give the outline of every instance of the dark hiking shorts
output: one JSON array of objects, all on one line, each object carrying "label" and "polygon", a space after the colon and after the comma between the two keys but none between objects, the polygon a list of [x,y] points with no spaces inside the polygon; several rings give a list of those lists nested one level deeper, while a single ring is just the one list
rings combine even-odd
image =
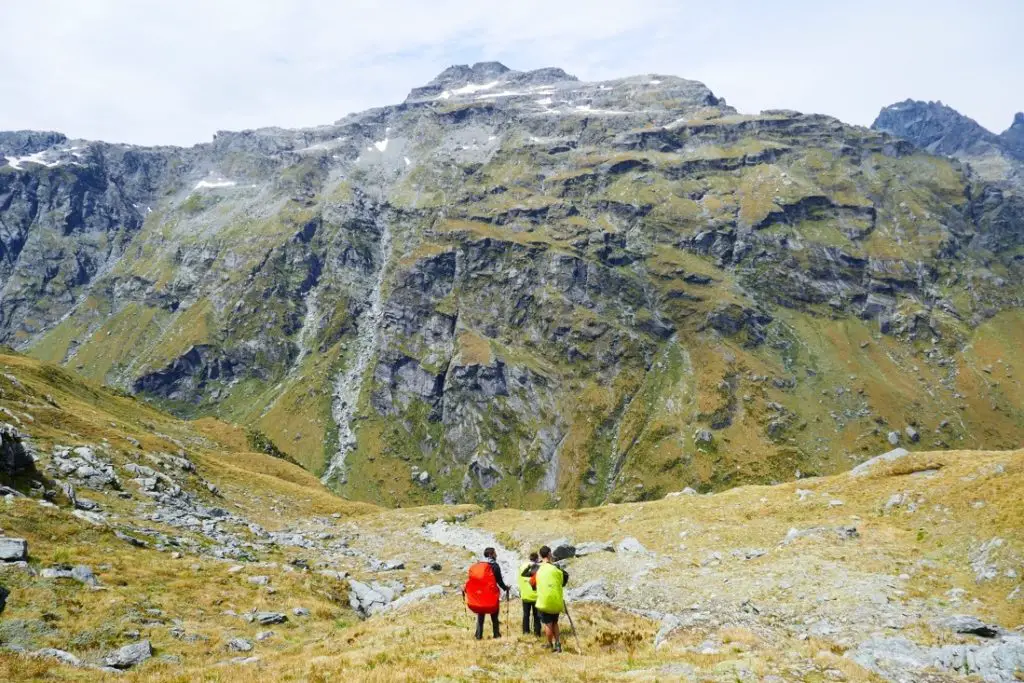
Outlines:
[{"label": "dark hiking shorts", "polygon": [[552,614],[541,611],[539,613],[541,623],[547,625],[558,624],[559,614],[557,613]]}]

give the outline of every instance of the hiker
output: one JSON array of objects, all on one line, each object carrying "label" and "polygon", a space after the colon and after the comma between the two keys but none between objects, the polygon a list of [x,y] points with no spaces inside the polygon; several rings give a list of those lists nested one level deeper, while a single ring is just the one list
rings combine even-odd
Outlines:
[{"label": "hiker", "polygon": [[499,613],[501,592],[505,592],[507,600],[509,589],[503,581],[501,569],[497,562],[495,548],[489,547],[484,550],[484,559],[472,565],[469,569],[469,575],[463,591],[468,608],[476,614],[476,626],[475,639],[482,640],[485,615],[490,615],[494,638],[500,638]]},{"label": "hiker", "polygon": [[537,591],[536,606],[540,614],[541,621],[544,626],[548,643],[553,652],[562,652],[558,619],[565,606],[563,594],[563,588],[568,582],[568,572],[553,563],[550,547],[544,545],[539,550],[541,562],[536,572],[530,579],[530,583]]},{"label": "hiker", "polygon": [[523,609],[522,632],[526,635],[531,634],[531,614],[533,625],[533,635],[540,637],[541,623],[536,604],[537,598],[537,591],[530,583],[530,579],[535,575],[539,566],[539,557],[537,551],[529,554],[529,561],[524,563],[519,569],[518,583]]}]

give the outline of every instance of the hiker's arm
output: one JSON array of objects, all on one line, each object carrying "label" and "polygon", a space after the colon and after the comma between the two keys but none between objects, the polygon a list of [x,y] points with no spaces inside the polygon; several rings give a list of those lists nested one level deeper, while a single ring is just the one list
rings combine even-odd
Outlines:
[{"label": "hiker's arm", "polygon": [[494,573],[497,584],[501,590],[505,592],[509,591],[508,586],[503,582],[503,578],[500,566],[496,563],[494,563],[493,566]]}]

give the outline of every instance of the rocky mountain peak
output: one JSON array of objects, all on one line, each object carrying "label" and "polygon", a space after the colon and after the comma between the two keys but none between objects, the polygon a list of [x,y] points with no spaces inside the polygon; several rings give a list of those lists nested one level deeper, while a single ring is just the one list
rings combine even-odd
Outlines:
[{"label": "rocky mountain peak", "polygon": [[947,155],[955,155],[983,143],[993,142],[995,136],[975,121],[939,101],[924,102],[909,99],[882,109],[872,126],[873,129],[888,132],[913,142],[917,146],[932,152]]},{"label": "rocky mountain peak", "polygon": [[451,96],[465,95],[507,84],[534,86],[567,81],[578,80],[559,68],[551,67],[525,72],[513,70],[498,61],[480,62],[470,65],[454,65],[447,68],[426,85],[412,90],[406,101],[440,97],[447,93]]},{"label": "rocky mountain peak", "polygon": [[1015,156],[1024,159],[1024,112],[1018,112],[1015,116],[1013,122],[1010,127],[999,136],[1004,145],[1008,147]]},{"label": "rocky mountain peak", "polygon": [[0,155],[11,156],[29,155],[38,153],[56,145],[64,144],[68,138],[59,132],[47,131],[0,131]]}]

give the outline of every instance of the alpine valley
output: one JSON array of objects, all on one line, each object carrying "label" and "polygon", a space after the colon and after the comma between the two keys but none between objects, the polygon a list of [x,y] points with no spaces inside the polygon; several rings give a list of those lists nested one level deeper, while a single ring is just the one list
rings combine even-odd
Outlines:
[{"label": "alpine valley", "polygon": [[369,110],[314,129],[223,132],[192,148],[144,147],[69,139],[54,132],[0,132],[0,343],[142,399],[181,418],[215,417],[246,427],[251,447],[292,460],[350,499],[390,505],[473,502],[487,506],[568,507],[658,498],[687,486],[701,492],[842,472],[886,449],[1006,449],[1024,440],[1024,361],[1018,356],[1024,324],[1024,115],[999,136],[938,103],[904,102],[885,109],[871,130],[823,116],[781,110],[742,115],[700,83],[657,74],[586,84],[556,68],[520,73],[495,62],[452,67],[396,105]]}]

